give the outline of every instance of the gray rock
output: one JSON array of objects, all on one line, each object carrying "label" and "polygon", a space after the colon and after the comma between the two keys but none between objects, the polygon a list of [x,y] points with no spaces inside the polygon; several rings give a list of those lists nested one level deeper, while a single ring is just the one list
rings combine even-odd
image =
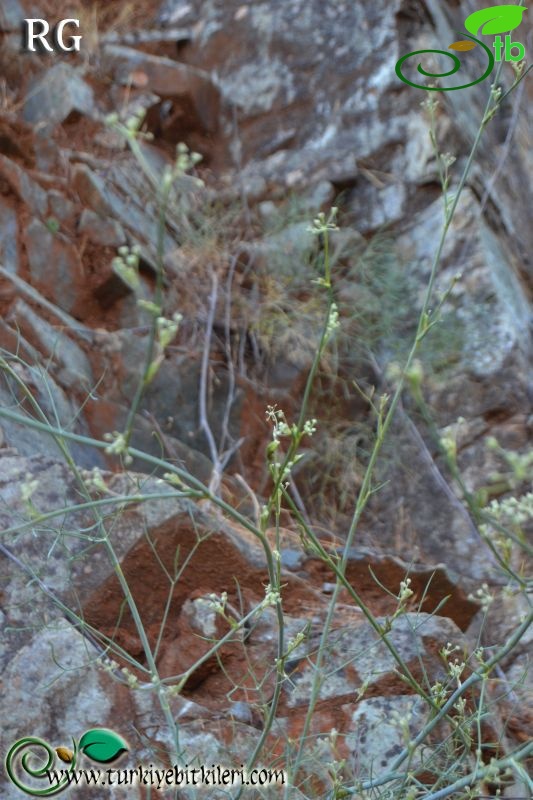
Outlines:
[{"label": "gray rock", "polygon": [[[449,288],[457,271],[462,272],[462,278],[455,286],[443,311],[442,321],[423,343],[421,354],[426,370],[424,393],[441,431],[463,417],[468,427],[480,433],[487,429],[487,420],[501,413],[509,417],[529,407],[527,379],[532,351],[528,325],[530,312],[521,284],[510,266],[514,258],[502,239],[498,238],[479,217],[479,208],[473,195],[467,189],[461,200],[444,248],[441,268],[437,277],[435,295],[443,294]],[[446,469],[439,459],[434,441],[423,437],[406,413],[402,412],[392,430],[388,464],[384,464],[382,478],[389,483],[372,501],[372,507],[379,516],[401,498],[402,513],[409,521],[411,536],[405,543],[405,556],[415,548],[426,559],[442,561],[468,580],[496,580],[495,561],[445,476]],[[419,307],[423,286],[427,283],[429,266],[436,244],[433,232],[442,225],[442,204],[439,199],[413,218],[408,231],[397,239],[401,263],[411,263],[416,282],[410,289],[411,303]],[[460,464],[468,470],[468,485],[475,489],[487,484],[487,474],[476,440],[459,446]],[[390,359],[396,343],[382,340],[383,360]],[[394,528],[394,523],[383,528],[384,542]],[[402,453],[402,463],[393,457],[393,450]]]},{"label": "gray rock", "polygon": [[71,222],[76,212],[76,208],[74,203],[58,190],[51,189],[48,194],[49,205],[51,213],[59,222],[63,224]]},{"label": "gray rock", "polygon": [[[402,125],[401,116],[393,123],[382,118],[381,105],[387,90],[395,86],[397,80],[393,69],[380,68],[375,54],[396,49],[395,12],[400,5],[381,2],[365,8],[347,3],[325,9],[321,2],[274,4],[244,5],[238,0],[214,0],[207,11],[197,3],[191,3],[191,17],[197,21],[197,33],[187,50],[188,63],[213,70],[224,99],[237,109],[245,177],[254,174],[291,186],[333,180],[346,185],[357,173],[357,161],[398,139]],[[233,122],[229,118],[224,130],[230,136]],[[227,30],[231,28],[235,35],[228,41]]]},{"label": "gray rock", "polygon": [[28,207],[33,214],[40,216],[44,216],[47,210],[48,204],[47,194],[38,183],[29,177],[28,173],[12,160],[0,154],[0,175],[8,182],[15,193]]},{"label": "gray rock", "polygon": [[[206,456],[187,442],[180,439],[168,432],[168,420],[162,418],[161,422],[166,439],[164,446],[165,457],[177,460],[179,464],[204,483],[208,483],[212,473],[212,464]],[[95,408],[99,415],[106,415],[101,423],[98,415],[92,422],[92,433],[96,436],[101,436],[111,430],[122,430],[128,418],[128,406],[124,404],[111,402],[107,400],[98,403]],[[150,421],[142,416],[137,415],[134,421],[132,437],[132,446],[152,456],[161,457],[161,443],[158,436],[154,436],[154,426]],[[146,470],[146,463],[141,459],[133,458],[132,468],[141,471]],[[155,469],[155,474],[160,474],[165,470]]]},{"label": "gray rock", "polygon": [[26,339],[43,355],[56,378],[65,388],[75,392],[81,390],[85,392],[91,391],[94,385],[94,379],[89,361],[83,350],[63,331],[51,325],[36,314],[30,306],[19,298],[11,308],[7,319],[15,330],[19,330]]},{"label": "gray rock", "polygon": [[[144,395],[142,408],[152,414],[159,423],[163,432],[176,446],[180,456],[196,475],[201,474],[204,481],[210,472],[210,455],[205,436],[198,426],[198,389],[200,381],[200,366],[196,358],[169,353]],[[147,345],[147,335],[133,335],[128,331],[122,331],[112,334],[98,334],[98,347],[93,350],[93,373],[106,375],[99,389],[109,405],[108,412],[116,429],[120,430],[121,421],[139,382]],[[216,370],[217,383],[210,394],[207,409],[216,441],[220,441],[223,419],[229,386],[227,374],[222,370]],[[140,416],[135,425],[139,440],[151,452],[159,454],[161,445],[152,434],[153,427],[149,421]],[[236,441],[239,437],[242,398],[238,393],[232,407],[229,422],[230,433]]]},{"label": "gray rock", "polygon": [[309,264],[311,256],[316,248],[316,237],[309,231],[310,221],[301,221],[287,226],[278,232],[268,235],[255,246],[254,250],[266,260],[269,268],[276,274],[280,274],[293,281],[302,280],[302,274],[309,273]]},{"label": "gray rock", "polygon": [[189,100],[198,118],[198,122],[205,131],[214,132],[218,126],[219,92],[206,71],[162,57],[147,54],[131,48],[113,44],[104,46],[103,55],[103,62],[106,68],[111,71],[116,81],[125,85],[130,84],[132,72],[142,72],[147,76],[146,90],[154,93],[163,98],[175,98],[184,101]]},{"label": "gray rock", "polygon": [[54,65],[46,72],[30,83],[27,91],[23,109],[23,116],[24,120],[34,125],[38,127],[52,128],[61,123],[74,111],[90,116],[95,113],[93,92],[91,88],[82,78],[79,71],[63,61]]},{"label": "gray rock", "polygon": [[51,298],[56,305],[68,312],[72,311],[77,301],[78,288],[83,280],[83,268],[77,248],[62,234],[53,232],[45,224],[34,218],[26,228],[26,247],[31,275],[36,285],[42,288]]},{"label": "gray rock", "polygon": [[0,261],[4,266],[6,270],[12,273],[17,273],[19,269],[18,230],[17,216],[14,210],[4,199],[0,197],[0,229],[2,232],[2,237],[0,240]]},{"label": "gray rock", "polygon": [[[511,593],[500,591],[495,587],[488,587],[489,592],[493,599],[486,611],[478,613],[467,633],[474,639],[487,626],[494,641],[502,644],[508,640],[519,626],[531,613],[529,599],[525,593],[518,591]],[[520,664],[523,671],[523,687],[533,693],[533,672],[530,662],[533,645],[533,625],[530,625],[519,641],[499,664],[508,672],[512,666],[517,665],[509,680],[516,676],[520,669]],[[522,565],[523,551],[517,547],[519,554],[517,561]]]},{"label": "gray rock", "polygon": [[[145,755],[143,746],[127,722],[125,713],[123,720],[117,720],[116,709],[120,705],[134,717],[136,713],[135,694],[95,662],[98,652],[85,638],[62,618],[53,622],[42,619],[38,609],[30,609],[24,628],[34,626],[37,630],[7,661],[3,668],[4,688],[1,693],[2,705],[8,716],[2,730],[2,749],[7,751],[10,746],[23,737],[33,736],[45,741],[53,748],[61,746],[72,749],[72,740],[79,741],[83,733],[91,729],[105,727],[111,729],[124,738],[132,751],[115,764],[115,768],[136,767]],[[3,775],[1,779],[2,795],[7,800],[16,800],[22,793]],[[35,785],[18,765],[17,773],[23,784],[43,789],[43,781]],[[116,799],[124,793],[121,788],[108,786],[105,795]],[[139,786],[132,785],[127,792],[134,798],[141,798]],[[13,624],[8,604],[4,626]],[[66,766],[56,758],[53,768],[60,769]],[[80,797],[88,798],[90,792],[82,787]],[[40,748],[34,747],[36,754],[42,755]],[[95,767],[93,762],[85,761],[85,765]]]},{"label": "gray rock", "polygon": [[[382,640],[368,623],[361,618],[357,623],[349,627],[332,630],[326,644],[328,680],[323,682],[319,691],[319,699],[326,701],[345,697],[352,700],[355,688],[365,685],[372,688],[373,693],[380,690],[387,695],[389,686],[396,681],[397,662]],[[419,680],[423,680],[423,674],[429,674],[431,682],[445,677],[442,661],[433,654],[446,642],[458,644],[464,641],[461,631],[447,618],[424,614],[407,613],[396,620],[387,636],[410,670]],[[287,690],[288,696],[287,703],[289,707],[296,708],[307,703],[316,672],[312,662],[305,658],[291,674],[291,684]],[[319,636],[317,632],[312,639],[316,647]]]},{"label": "gray rock", "polygon": [[310,216],[321,210],[326,209],[333,205],[335,190],[331,182],[326,180],[322,180],[308,190],[302,199],[302,208],[309,211]]},{"label": "gray rock", "polygon": [[40,358],[40,352],[35,348],[26,340],[17,326],[11,327],[4,319],[0,319],[0,346],[8,353],[17,353],[19,357],[28,363],[37,363]]},{"label": "gray rock", "polygon": [[104,181],[85,164],[79,163],[74,165],[73,172],[73,186],[81,201],[86,204],[95,212],[103,216],[111,215],[113,211],[110,198],[107,193]]},{"label": "gray rock", "polygon": [[[99,216],[113,219],[136,236],[149,244],[149,263],[156,264],[159,221],[157,207],[154,197],[154,187],[140,169],[134,158],[124,159],[118,167],[102,165],[102,175],[83,164],[75,164],[73,171],[73,186],[79,197],[80,201]],[[171,249],[175,244],[175,239],[165,232],[165,249]],[[172,224],[172,218],[170,214],[166,224],[172,227],[173,235],[177,236],[177,226]]]},{"label": "gray rock", "polygon": [[5,31],[15,31],[19,30],[21,22],[25,13],[18,0],[2,0],[2,4],[0,6],[0,30]]},{"label": "gray rock", "polygon": [[280,553],[281,558],[281,562],[284,567],[291,570],[297,570],[301,568],[303,559],[303,555],[300,551],[292,549],[287,548],[283,548]]},{"label": "gray rock", "polygon": [[[383,547],[397,553],[406,561],[411,557],[418,562],[445,563],[458,577],[458,585],[468,587],[473,582],[498,580],[496,560],[482,539],[472,519],[441,471],[442,467],[431,445],[427,445],[415,435],[407,417],[402,417],[390,428],[389,447],[396,453],[402,453],[401,461],[393,459],[387,449],[380,477],[389,482],[370,505],[379,518],[373,531]],[[403,532],[393,511],[400,496],[403,517],[408,521],[408,534]],[[456,416],[462,411],[457,408]]]},{"label": "gray rock", "polygon": [[159,8],[156,18],[156,22],[164,28],[177,23],[181,23],[182,20],[189,20],[190,16],[193,12],[193,4],[179,0],[163,0]]},{"label": "gray rock", "polygon": [[85,208],[81,215],[78,228],[79,232],[87,235],[90,241],[103,246],[117,247],[125,243],[126,239],[124,231],[121,225],[115,220],[100,216],[94,212]]},{"label": "gray rock", "polygon": [[[52,437],[9,419],[1,417],[0,422],[2,429],[3,446],[11,449],[18,455],[30,456],[37,453],[56,458],[60,458],[60,452]],[[11,390],[2,379],[0,383],[0,407],[18,413],[18,403]]]},{"label": "gray rock", "polygon": [[[181,358],[171,358],[165,360],[155,378],[148,388],[145,397],[145,407],[159,420],[163,421],[166,431],[210,459],[210,454],[205,435],[198,427],[198,396],[200,376],[200,365],[195,359]],[[216,389],[210,394],[207,405],[207,412],[215,440],[219,443],[222,433],[222,425],[229,388],[227,373],[223,370],[216,370]],[[238,393],[232,406],[229,418],[229,433],[235,442],[239,437],[240,414],[242,410],[242,397]]]},{"label": "gray rock", "polygon": [[18,276],[11,274],[0,265],[0,275],[8,284],[12,292],[19,294],[31,302],[31,304],[46,312],[46,317],[52,320],[56,323],[65,326],[74,335],[80,340],[89,343],[93,342],[94,332],[49,301],[44,297],[34,288],[29,284]]},{"label": "gray rock", "polygon": [[[401,52],[445,44],[464,18],[458,5],[427,0],[433,29],[402,2],[165,0],[159,18],[191,26],[174,40],[184,64],[110,42],[128,42],[170,53],[172,35],[111,33],[100,48],[101,76],[109,77],[108,106],[120,108],[122,120],[141,107],[147,111],[146,124],[155,133],[156,146],[140,143],[148,178],[114,131],[102,131],[81,152],[61,150],[55,138],[41,136],[26,150],[9,140],[8,157],[0,157],[1,301],[12,308],[0,322],[0,346],[16,350],[29,366],[15,365],[49,419],[86,434],[79,398],[96,386],[84,410],[98,439],[109,430],[123,430],[146,348],[146,339],[131,332],[91,332],[56,306],[71,304],[84,275],[67,234],[83,208],[79,232],[95,246],[141,245],[143,264],[156,265],[158,210],[155,196],[171,145],[197,132],[221,186],[202,194],[182,181],[173,197],[164,235],[166,279],[194,281],[188,246],[197,247],[189,217],[208,195],[210,208],[245,198],[254,224],[254,202],[271,233],[245,245],[237,265],[232,334],[250,337],[271,389],[290,414],[315,349],[322,319],[308,299],[316,243],[292,215],[277,225],[276,210],[295,207],[283,201],[294,192],[310,218],[339,193],[343,230],[331,237],[336,297],[348,334],[341,333],[320,368],[324,393],[331,375],[331,441],[350,451],[342,462],[356,490],[360,464],[349,461],[352,451],[345,438],[335,438],[346,422],[373,430],[353,450],[353,462],[375,432],[375,417],[351,400],[351,379],[361,376],[360,352],[369,350],[376,374],[363,370],[362,385],[390,392],[380,367],[404,346],[403,327],[375,336],[351,323],[369,307],[385,317],[395,292],[373,293],[358,277],[376,262],[366,263],[352,226],[369,235],[382,226],[398,222],[395,246],[383,257],[410,276],[397,296],[407,315],[393,319],[411,321],[422,292],[442,221],[442,203],[435,201],[436,168],[418,93],[397,80],[393,65]],[[78,735],[77,726],[106,725],[124,733],[136,729],[148,745],[134,749],[136,762],[166,760],[173,736],[148,690],[127,691],[92,663],[98,651],[64,622],[52,600],[38,591],[36,575],[65,601],[85,604],[88,596],[113,630],[124,606],[91,513],[66,514],[63,506],[80,501],[71,471],[59,459],[56,444],[46,435],[1,417],[21,399],[12,380],[0,382],[0,522],[20,563],[1,560],[0,666],[8,687],[3,697],[9,738],[30,733],[67,745],[58,734]],[[528,272],[527,132],[505,107],[484,131],[481,167],[474,171],[453,223],[436,284],[437,296],[460,267],[465,273],[444,309],[443,334],[436,327],[424,344],[425,390],[438,430],[447,434],[460,414],[468,419],[457,450],[471,492],[484,485],[497,464],[485,455],[483,438],[503,415],[512,452],[526,451],[529,405],[529,312],[522,277]],[[476,611],[466,592],[483,580],[500,581],[490,556],[451,485],[430,436],[409,424],[415,417],[407,394],[385,445],[357,547],[348,554],[346,577],[382,616],[393,598],[375,598],[378,590],[369,569],[393,596],[409,572],[417,610],[395,621],[389,636],[420,681],[442,679],[444,665],[437,653],[447,640],[471,652],[460,632]],[[356,779],[390,769],[391,761],[427,720],[423,703],[399,680],[393,657],[343,591],[324,653],[324,678],[298,778],[307,797],[331,794],[331,765],[341,759]],[[152,543],[162,548],[168,570],[201,549],[191,571],[185,570],[175,588],[182,598],[202,584],[202,591],[242,588],[236,605],[260,602],[266,582],[264,553],[248,530],[227,524],[207,503],[178,500],[167,483],[132,471],[102,476],[105,486],[91,496],[111,501],[115,495],[159,493],[162,497],[142,503],[102,506],[109,536],[126,575],[144,587],[147,612],[162,574],[151,567]],[[271,697],[276,648],[277,616],[271,607],[254,622],[242,645],[248,656],[224,707],[223,697],[212,719],[201,702],[211,702],[209,687],[192,698],[169,697],[185,760],[242,764],[261,734],[254,727]],[[280,543],[287,643],[304,628],[307,636],[287,659],[274,747],[300,740],[327,601],[311,587],[332,593],[331,575],[315,559]],[[141,412],[135,420],[133,443],[156,457],[164,453],[207,482],[212,468],[203,433],[198,429],[198,353],[188,341],[177,342],[143,400],[163,431],[163,445]],[[23,110],[42,135],[73,113],[94,114],[94,99],[80,71],[64,61],[34,79]],[[438,112],[438,141],[457,155],[459,172],[482,111],[479,89],[448,93]],[[23,85],[42,60],[20,58],[19,18],[39,10],[4,0],[0,22],[13,32],[4,37],[8,112],[15,120],[19,98],[8,86]],[[525,708],[529,632],[495,672],[498,694]],[[528,608],[507,592],[495,599],[482,625],[491,646],[506,639]],[[217,440],[229,385],[213,351],[210,370],[209,412]],[[49,302],[17,275],[20,265],[12,191],[25,225],[29,210],[29,278],[55,303]],[[145,323],[132,292],[118,298],[102,324],[137,327]],[[349,525],[340,506],[342,490],[320,509],[335,549]],[[42,523],[31,514],[20,490],[39,482],[32,499],[39,512],[60,508],[62,515]],[[104,454],[84,445],[70,444],[75,461],[85,467],[103,463]],[[434,758],[433,742],[423,745],[429,772],[444,781],[452,774]],[[497,727],[492,738],[506,752],[514,727]],[[220,492],[248,513],[229,476]],[[57,189],[72,178],[81,203],[73,203]],[[241,397],[236,398],[231,435],[241,435]],[[316,501],[301,473],[295,475],[304,503]],[[252,669],[257,658],[269,672],[255,687]],[[242,357],[242,388],[248,398],[247,353]],[[49,214],[61,223],[58,235],[42,224]],[[477,616],[467,634],[477,643],[482,615]],[[227,229],[215,261],[226,264]],[[383,553],[367,552],[358,546],[379,540]],[[252,491],[262,492],[259,470],[254,470]],[[20,167],[34,157],[41,174]],[[168,637],[181,609],[170,609]],[[228,795],[206,787],[209,800]],[[139,458],[134,464],[140,471],[154,466]],[[106,158],[93,157],[94,147],[107,149]],[[428,616],[449,595],[438,611],[451,619]],[[279,797],[279,788],[264,790],[264,797]],[[356,702],[363,681],[369,690]]]},{"label": "gray rock", "polygon": [[[400,584],[408,577],[410,581],[410,588],[417,597],[424,598],[418,610],[430,613],[434,612],[439,608],[441,614],[452,620],[462,631],[466,630],[479,610],[479,605],[468,598],[473,589],[478,587],[478,583],[471,581],[442,564],[407,562],[389,552],[378,551],[376,548],[354,547],[347,552],[346,578],[362,597],[374,595],[377,579],[383,587],[396,597],[400,590]],[[319,559],[313,555],[305,557],[303,569],[311,574],[318,567]],[[338,555],[344,555],[344,548],[339,548]]]},{"label": "gray rock", "polygon": [[[58,515],[49,530],[61,531],[62,544],[58,543],[50,550],[53,540],[46,530],[31,532],[31,523],[28,527],[28,507],[22,496],[22,486],[35,481],[32,503],[42,514],[81,503],[79,488],[71,471],[58,452],[49,455],[37,445],[31,454],[25,456],[10,450],[0,450],[0,462],[3,480],[0,490],[1,502],[0,517],[4,530],[20,524],[23,530],[9,544],[12,554],[23,558],[25,564],[42,575],[46,574],[45,585],[64,601],[74,602],[74,609],[80,605],[72,593],[73,581],[77,591],[83,585],[85,593],[89,593],[109,575],[112,568],[104,551],[98,547],[93,548],[90,559],[80,559],[88,543],[79,533],[86,524],[94,524],[95,518],[91,512],[66,512]],[[140,531],[147,520],[161,521],[185,506],[169,497],[165,500],[148,502],[147,506],[131,515],[127,512],[121,516],[121,533],[116,543],[118,557],[122,558],[133,544],[138,541]],[[174,493],[168,485],[151,480],[146,490],[165,496]],[[128,495],[139,490],[130,482],[127,486],[118,481],[119,492]],[[91,473],[81,471],[90,488]],[[103,480],[112,482],[112,477],[103,472]],[[21,617],[16,620],[23,621],[24,611],[15,611]],[[89,469],[102,464],[86,464]],[[93,490],[94,496],[99,496],[99,491]],[[13,576],[17,575],[16,570],[10,570]],[[71,556],[65,558],[67,551]]]},{"label": "gray rock", "polygon": [[[418,696],[401,695],[363,699],[357,706],[351,715],[349,726],[352,732],[348,733],[346,744],[352,754],[351,768],[360,781],[376,777],[387,772],[391,764],[405,748],[407,731],[413,739],[428,720],[428,709],[426,703]],[[422,761],[421,751],[417,750],[408,767],[413,770],[420,768]]]},{"label": "gray rock", "polygon": [[276,217],[277,211],[277,207],[275,203],[270,200],[266,200],[258,203],[257,208],[261,217],[263,221],[267,223],[271,220]]},{"label": "gray rock", "polygon": [[65,173],[68,165],[68,161],[63,151],[58,149],[54,139],[50,134],[49,126],[42,124],[41,127],[36,127],[34,139],[35,166],[43,176]]},{"label": "gray rock", "polygon": [[250,725],[252,722],[252,711],[250,705],[242,701],[235,701],[230,704],[229,711],[230,716],[237,721]]},{"label": "gray rock", "polygon": [[[43,514],[83,502],[78,485],[68,466],[56,457],[45,455],[23,457],[5,448],[0,450],[0,464],[3,481],[0,487],[0,520],[5,531],[20,524],[23,529],[10,543],[12,552],[45,578],[45,583],[62,601],[76,603],[90,601],[90,609],[100,608],[108,615],[111,626],[114,612],[111,605],[107,612],[101,604],[105,596],[110,602],[116,591],[113,567],[104,548],[97,546],[91,548],[90,557],[83,557],[89,543],[81,532],[95,524],[94,511],[67,512],[59,514],[46,530],[35,530],[21,488],[35,481],[31,502]],[[249,588],[256,592],[255,579],[264,572],[265,559],[263,550],[255,538],[215,517],[211,512],[175,495],[176,491],[167,482],[140,474],[132,480],[134,473],[115,475],[103,473],[102,480],[109,488],[110,496],[156,495],[157,499],[134,503],[121,511],[113,523],[114,550],[127,571],[147,546],[146,532],[150,531],[163,560],[179,546],[183,560],[191,549],[191,558],[199,547],[195,533],[203,530],[208,534],[203,559],[211,548],[215,548],[223,583],[231,592],[233,564],[246,564],[252,573],[244,579]],[[92,497],[101,497],[101,491],[91,483],[93,474],[81,471]],[[304,583],[284,571],[283,576],[289,588],[304,589]],[[153,563],[147,564],[152,576],[146,580],[159,580],[161,561],[152,559]],[[108,586],[108,594],[101,592],[104,584]],[[54,536],[61,537],[53,548]],[[308,589],[306,597],[314,594]],[[197,580],[191,586],[197,588]]]},{"label": "gray rock", "polygon": [[153,283],[145,276],[141,275],[139,285],[133,293],[128,289],[126,296],[116,306],[117,321],[121,329],[149,329],[151,325],[153,318],[150,313],[139,306],[139,301],[153,301]]},{"label": "gray rock", "polygon": [[[28,366],[17,363],[12,366],[19,380],[23,382],[30,391],[41,412],[53,426],[58,425],[85,436],[89,434],[88,428],[83,418],[79,414],[75,403],[66,396],[62,389],[45,369],[37,364]],[[63,453],[56,439],[44,431],[37,430],[8,418],[2,418],[4,445],[15,448],[22,455],[30,457],[36,453],[44,454],[52,458],[62,457]],[[103,466],[104,461],[100,452],[94,448],[77,442],[68,442],[67,447],[74,461],[81,467],[89,468]],[[19,384],[12,377],[6,378],[2,377],[0,384],[0,406],[20,414],[20,403],[24,396]]]},{"label": "gray rock", "polygon": [[[468,188],[463,193],[445,245],[436,290],[442,292],[447,290],[456,272],[462,273],[462,280],[455,286],[445,313],[455,315],[462,332],[462,367],[472,374],[474,382],[489,377],[493,380],[495,375],[503,369],[515,347],[527,357],[532,352],[529,326],[531,312],[519,281],[509,265],[514,258],[508,247],[488,226],[480,217],[478,201]],[[415,217],[408,233],[398,239],[398,247],[402,258],[411,260],[422,285],[427,281],[429,264],[435,248],[435,241],[431,233],[440,227],[442,216],[442,201],[438,200]]]}]

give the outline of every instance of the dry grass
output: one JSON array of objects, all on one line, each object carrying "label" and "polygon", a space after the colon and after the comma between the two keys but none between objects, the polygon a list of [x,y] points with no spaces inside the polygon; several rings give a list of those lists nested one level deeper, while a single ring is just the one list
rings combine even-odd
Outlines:
[{"label": "dry grass", "polygon": [[41,5],[43,15],[52,26],[61,19],[69,18],[80,19],[80,32],[83,36],[84,53],[93,54],[97,52],[102,34],[111,32],[115,33],[143,27],[150,23],[157,9],[157,3],[148,1],[139,3],[114,1],[85,3],[80,0],[64,0],[60,2],[53,2],[49,0],[45,0]]}]

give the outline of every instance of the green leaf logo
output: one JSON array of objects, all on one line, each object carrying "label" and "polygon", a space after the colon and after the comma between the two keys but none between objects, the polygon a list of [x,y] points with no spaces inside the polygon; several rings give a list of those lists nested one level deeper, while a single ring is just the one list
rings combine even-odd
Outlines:
[{"label": "green leaf logo", "polygon": [[499,5],[489,8],[479,10],[469,15],[465,21],[465,29],[475,36],[481,28],[481,34],[486,35],[493,35],[510,32],[519,26],[522,20],[522,15],[527,8],[515,5]]},{"label": "green leaf logo", "polygon": [[112,731],[107,729],[91,729],[82,736],[77,748],[92,760],[101,763],[108,763],[118,758],[120,754],[127,751],[128,747],[125,741],[118,735]]}]

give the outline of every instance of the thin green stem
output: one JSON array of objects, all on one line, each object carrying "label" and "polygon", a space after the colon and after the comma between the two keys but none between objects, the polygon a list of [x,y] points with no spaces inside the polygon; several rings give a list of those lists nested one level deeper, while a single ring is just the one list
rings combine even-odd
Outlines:
[{"label": "thin green stem", "polygon": [[443,705],[438,712],[423,728],[408,746],[398,756],[392,764],[386,774],[364,782],[361,788],[366,791],[388,783],[399,778],[403,773],[397,772],[412,750],[422,744],[432,731],[453,708],[457,701],[467,693],[473,686],[487,678],[492,670],[516,647],[533,622],[533,612],[518,626],[506,642],[485,665],[475,671],[457,688]]},{"label": "thin green stem", "polygon": [[[152,318],[148,340],[143,371],[138,383],[133,400],[129,408],[124,434],[126,445],[130,443],[135,417],[139,409],[143,395],[148,385],[152,371],[152,367],[156,350],[157,324],[157,318]],[[156,282],[154,297],[155,306],[162,307],[162,301],[164,270],[164,242],[167,210],[172,183],[169,181],[163,184],[163,188],[158,190],[159,206],[157,237]]]},{"label": "thin green stem", "polygon": [[[35,527],[55,518],[82,511],[113,505],[124,507],[154,500],[164,500],[197,497],[204,497],[197,492],[174,493],[166,492],[164,493],[153,493],[138,495],[119,495],[109,498],[105,498],[98,500],[92,499],[86,502],[62,507],[49,512],[39,513],[27,520],[0,531],[0,535],[5,536],[21,532],[26,529]],[[94,543],[102,542],[101,537],[95,537],[79,532],[71,531],[68,535]]]},{"label": "thin green stem", "polygon": [[[474,160],[484,130],[489,120],[489,113],[493,105],[492,93],[488,99],[484,113],[464,168],[454,197],[447,211],[437,248],[433,258],[429,278],[420,312],[415,336],[401,375],[384,419],[378,418],[378,428],[376,438],[357,499],[338,572],[344,576],[349,555],[362,514],[372,493],[372,482],[375,466],[384,441],[392,422],[403,391],[407,374],[411,367],[422,340],[427,333],[430,320],[429,310],[438,269],[447,235]],[[318,697],[322,671],[322,665],[338,599],[343,584],[338,574],[322,634],[315,667],[315,676],[311,692],[311,697],[297,754],[292,770],[293,780],[296,778],[303,752],[304,745],[311,723]]]}]

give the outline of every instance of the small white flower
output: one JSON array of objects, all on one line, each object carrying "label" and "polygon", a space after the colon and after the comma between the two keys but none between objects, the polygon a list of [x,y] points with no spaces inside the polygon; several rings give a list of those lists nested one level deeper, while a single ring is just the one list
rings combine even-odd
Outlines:
[{"label": "small white flower", "polygon": [[336,207],[332,207],[327,218],[324,212],[320,212],[313,221],[312,225],[307,228],[308,231],[315,235],[320,235],[328,231],[333,230],[333,231],[338,230],[336,223],[336,219],[338,208]]},{"label": "small white flower", "polygon": [[400,591],[398,596],[398,600],[403,604],[415,593],[410,588],[411,580],[410,578],[406,578],[405,580],[400,582]]},{"label": "small white flower", "polygon": [[103,438],[111,443],[105,448],[105,453],[112,455],[122,455],[124,458],[124,463],[127,465],[131,463],[133,459],[128,453],[128,449],[125,435],[115,431],[112,433],[105,433]]},{"label": "small white flower", "polygon": [[170,320],[161,316],[156,319],[156,324],[159,346],[164,350],[174,339],[177,333],[179,325],[183,318],[179,312],[175,312]]},{"label": "small white flower", "polygon": [[306,421],[303,428],[303,433],[310,436],[316,432],[317,426],[317,421],[314,417],[313,419]]},{"label": "small white flower", "polygon": [[339,315],[338,308],[336,303],[332,303],[330,309],[327,325],[326,332],[326,337],[329,339],[331,336],[339,326]]},{"label": "small white flower", "polygon": [[39,485],[39,481],[32,476],[31,473],[26,473],[24,483],[21,484],[20,492],[23,502],[27,503],[31,498],[37,489]]},{"label": "small white flower", "polygon": [[280,602],[281,598],[279,591],[273,590],[270,584],[267,584],[265,591],[265,598],[263,602],[264,606],[275,606]]}]

